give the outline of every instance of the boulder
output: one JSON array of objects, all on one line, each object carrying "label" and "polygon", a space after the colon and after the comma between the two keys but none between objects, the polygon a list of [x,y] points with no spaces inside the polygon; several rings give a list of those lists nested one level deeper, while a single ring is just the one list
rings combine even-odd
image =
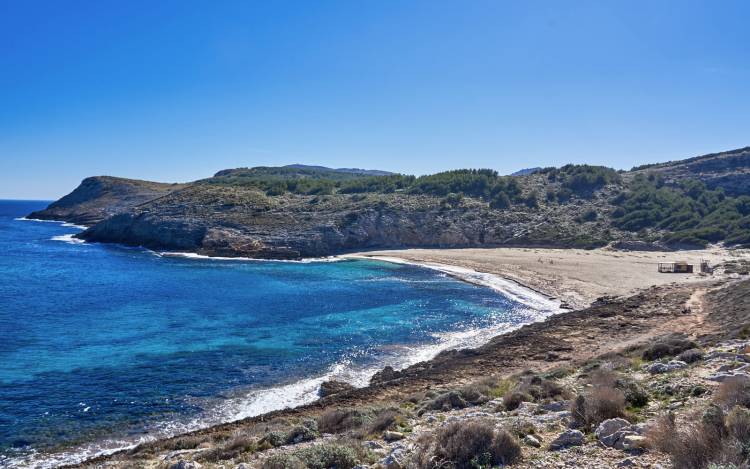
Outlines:
[{"label": "boulder", "polygon": [[182,459],[180,459],[177,463],[173,464],[168,468],[171,469],[200,469],[201,465],[198,463],[193,461],[189,461]]},{"label": "boulder", "polygon": [[532,415],[536,413],[539,408],[539,404],[528,402],[521,402],[517,408],[518,414],[528,415]]},{"label": "boulder", "polygon": [[330,380],[322,383],[318,392],[320,397],[324,397],[335,394],[355,389],[355,387],[348,383],[336,380]]},{"label": "boulder", "polygon": [[615,418],[606,420],[599,424],[594,433],[598,440],[607,447],[614,447],[617,441],[621,437],[617,434],[622,430],[629,429],[631,425],[627,420],[620,418]]},{"label": "boulder", "polygon": [[581,431],[577,430],[572,430],[570,429],[563,432],[554,439],[550,444],[550,450],[557,450],[565,448],[571,446],[579,446],[583,444],[585,440],[585,436]]},{"label": "boulder", "polygon": [[405,436],[403,433],[395,431],[386,431],[385,433],[384,431],[383,439],[388,442],[399,441],[397,440],[402,440]]},{"label": "boulder", "polygon": [[705,378],[708,380],[718,382],[723,382],[729,379],[738,378],[744,380],[750,380],[750,375],[742,372],[737,373],[733,371],[731,372],[723,372],[715,373]]},{"label": "boulder", "polygon": [[527,445],[537,448],[541,447],[541,442],[535,436],[531,435],[526,435],[523,440]]},{"label": "boulder", "polygon": [[401,469],[403,466],[403,462],[405,458],[405,450],[402,448],[396,448],[386,457],[379,461],[381,465],[388,469]]},{"label": "boulder", "polygon": [[688,366],[685,362],[678,360],[672,360],[667,363],[658,362],[650,364],[644,365],[644,369],[651,374],[660,374],[675,371],[684,368]]},{"label": "boulder", "polygon": [[557,412],[564,411],[568,409],[570,405],[570,401],[555,401],[557,402],[552,402],[541,404],[541,408],[546,411]]},{"label": "boulder", "polygon": [[647,438],[643,436],[639,435],[626,435],[622,441],[622,445],[624,450],[630,450],[645,449],[647,444]]},{"label": "boulder", "polygon": [[363,447],[370,450],[385,450],[386,448],[384,445],[376,441],[370,440],[363,442]]}]

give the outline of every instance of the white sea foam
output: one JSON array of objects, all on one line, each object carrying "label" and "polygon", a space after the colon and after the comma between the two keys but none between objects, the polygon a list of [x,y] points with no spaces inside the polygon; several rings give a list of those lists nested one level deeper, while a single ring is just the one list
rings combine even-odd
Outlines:
[{"label": "white sea foam", "polygon": [[401,258],[381,256],[348,256],[344,258],[370,260],[378,260],[398,264],[413,265],[438,271],[467,282],[478,285],[488,287],[520,303],[535,309],[552,313],[561,312],[560,302],[549,298],[538,292],[511,280],[492,274],[479,272],[466,268],[444,264],[407,261]]},{"label": "white sea foam", "polygon": [[210,256],[189,252],[183,252],[163,251],[156,253],[160,256],[167,257],[176,257],[188,259],[203,260],[226,261],[259,262],[286,263],[300,263],[304,264],[308,263],[337,262],[343,261],[346,259],[340,257],[334,256],[314,258],[308,258],[296,260],[276,259],[262,259],[246,257],[232,257]]},{"label": "white sea foam", "polygon": [[[420,362],[430,360],[443,351],[481,346],[497,335],[509,332],[531,322],[542,321],[552,315],[563,311],[558,303],[514,282],[489,274],[484,274],[468,269],[438,264],[418,264],[394,258],[375,258],[384,261],[416,265],[436,270],[466,281],[491,288],[511,298],[521,304],[522,312],[530,316],[528,322],[513,324],[503,320],[489,326],[435,334],[433,343],[418,345],[395,345],[381,351],[382,360],[366,366],[353,366],[350,359],[344,359],[333,365],[323,374],[282,385],[263,389],[254,389],[227,399],[209,408],[205,413],[191,420],[166,422],[149,429],[149,434],[132,440],[120,439],[110,439],[89,444],[69,451],[51,454],[33,453],[9,461],[11,467],[31,467],[45,469],[67,464],[76,464],[91,458],[133,448],[139,444],[204,428],[221,423],[239,420],[282,409],[301,406],[317,400],[320,387],[323,382],[333,379],[347,382],[357,387],[366,387],[372,376],[386,365],[399,370]],[[175,256],[198,259],[224,259],[189,253],[155,253],[162,256]],[[322,261],[344,260],[347,258],[326,258]]]},{"label": "white sea foam", "polygon": [[27,221],[47,223],[55,223],[59,224],[64,227],[68,227],[75,228],[82,230],[87,229],[87,226],[79,225],[64,221],[60,220],[48,220],[38,219],[23,217],[18,217],[13,220],[20,221]]},{"label": "white sea foam", "polygon": [[66,234],[64,235],[60,235],[51,237],[50,240],[56,241],[60,241],[65,242],[71,244],[84,244],[85,242],[84,240],[77,238],[74,237],[75,234]]}]

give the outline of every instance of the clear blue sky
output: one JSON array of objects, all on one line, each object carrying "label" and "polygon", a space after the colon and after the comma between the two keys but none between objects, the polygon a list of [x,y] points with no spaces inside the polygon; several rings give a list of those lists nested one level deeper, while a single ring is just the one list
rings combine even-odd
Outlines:
[{"label": "clear blue sky", "polygon": [[103,174],[173,182],[193,180],[229,167],[299,163],[375,168],[418,174],[460,167],[490,167],[505,173],[526,167],[585,162],[627,168],[640,163],[680,158],[750,145],[750,2],[744,1],[421,1],[134,1],[0,1],[0,198],[56,198],[70,191],[85,176]]}]

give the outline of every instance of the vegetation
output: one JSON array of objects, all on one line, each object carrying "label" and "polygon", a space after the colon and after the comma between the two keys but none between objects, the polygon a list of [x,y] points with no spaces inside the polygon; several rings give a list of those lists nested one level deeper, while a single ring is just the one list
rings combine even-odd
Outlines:
[{"label": "vegetation", "polygon": [[580,195],[584,195],[602,187],[608,184],[621,183],[621,177],[616,170],[603,166],[581,165],[575,165],[569,164],[559,168],[547,168],[542,171],[547,174],[549,182],[559,182],[564,190],[568,190],[562,194],[566,195],[571,193]]},{"label": "vegetation", "polygon": [[369,457],[358,443],[352,443],[340,442],[338,443],[329,443],[316,445],[289,453],[280,453],[269,458],[263,464],[263,469],[326,469],[330,468],[343,469],[351,469],[361,462],[366,461]]},{"label": "vegetation", "polygon": [[648,228],[669,231],[662,239],[666,242],[672,244],[705,245],[711,242],[725,241],[729,244],[750,244],[750,196],[727,197],[721,189],[709,190],[703,183],[693,180],[687,180],[668,187],[658,176],[637,175],[631,185],[629,191],[622,193],[613,199],[616,209],[613,213],[613,224],[622,229],[636,232]]},{"label": "vegetation", "polygon": [[421,468],[443,467],[457,469],[470,469],[513,464],[521,459],[521,448],[516,438],[504,429],[497,430],[491,421],[476,419],[462,422],[454,422],[443,427],[433,435],[428,435],[420,441],[420,446],[414,466]]}]

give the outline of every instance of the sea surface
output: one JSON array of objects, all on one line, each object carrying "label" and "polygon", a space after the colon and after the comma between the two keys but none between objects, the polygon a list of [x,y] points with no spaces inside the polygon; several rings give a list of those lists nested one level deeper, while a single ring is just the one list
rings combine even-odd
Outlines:
[{"label": "sea surface", "polygon": [[321,381],[335,377],[362,387],[376,370],[387,364],[399,368],[431,357],[443,349],[476,345],[496,334],[545,317],[557,311],[555,304],[512,288],[503,294],[502,282],[478,279],[494,288],[470,284],[434,269],[377,261],[328,259],[311,262],[284,262],[203,259],[193,256],[164,255],[143,249],[77,242],[71,235],[82,229],[65,223],[23,220],[24,215],[46,206],[47,202],[0,201],[0,467],[50,467],[164,436],[314,400]]}]

